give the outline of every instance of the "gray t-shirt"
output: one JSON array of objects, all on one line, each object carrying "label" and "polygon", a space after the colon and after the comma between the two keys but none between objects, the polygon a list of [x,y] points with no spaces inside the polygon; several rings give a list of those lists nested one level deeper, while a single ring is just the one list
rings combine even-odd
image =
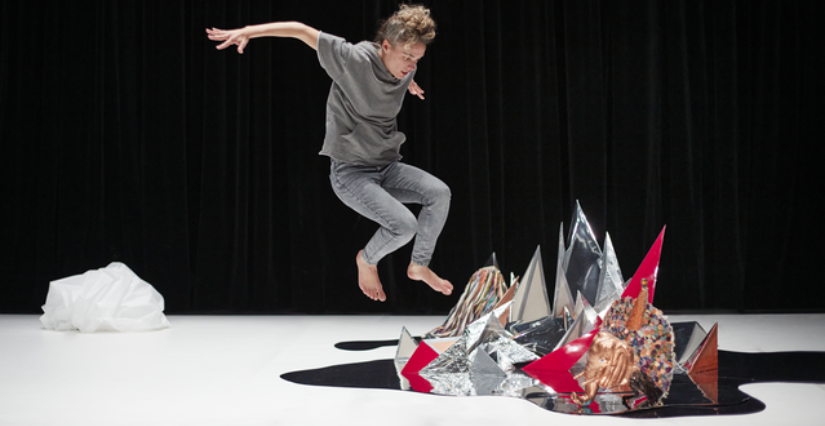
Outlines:
[{"label": "gray t-shirt", "polygon": [[321,154],[348,163],[373,166],[383,166],[401,159],[400,146],[405,140],[405,135],[397,130],[396,117],[400,110],[408,87],[416,71],[408,73],[403,79],[397,79],[386,69],[378,54],[380,46],[366,41],[353,45],[338,37],[320,32],[317,48],[319,62],[333,80],[327,103],[326,132]]}]

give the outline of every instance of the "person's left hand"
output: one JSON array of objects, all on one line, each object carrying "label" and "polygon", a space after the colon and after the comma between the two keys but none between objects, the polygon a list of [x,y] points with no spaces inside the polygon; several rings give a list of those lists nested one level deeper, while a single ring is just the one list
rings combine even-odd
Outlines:
[{"label": "person's left hand", "polygon": [[425,99],[423,95],[424,91],[417,84],[413,79],[408,87],[408,90],[410,94],[417,96],[421,99]]}]

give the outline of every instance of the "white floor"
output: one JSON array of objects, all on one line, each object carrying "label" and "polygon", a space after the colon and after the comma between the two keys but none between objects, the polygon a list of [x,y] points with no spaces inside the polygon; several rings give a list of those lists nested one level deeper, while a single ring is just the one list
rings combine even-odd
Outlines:
[{"label": "white floor", "polygon": [[[43,330],[36,315],[0,315],[0,425],[312,425],[335,424],[382,425],[532,425],[629,424],[640,420],[595,416],[572,416],[548,412],[522,400],[499,397],[441,397],[410,392],[304,386],[282,380],[279,376],[285,372],[394,357],[394,346],[359,353],[334,349],[335,342],[354,340],[381,340],[397,338],[403,325],[414,334],[422,334],[442,322],[442,317],[356,316],[169,316],[172,328],[158,332],[85,334]],[[709,315],[701,316],[670,316],[671,321],[697,320],[707,329],[719,321],[719,348],[738,351],[825,351],[825,315]],[[775,384],[748,385],[742,389],[767,404],[767,410],[754,415],[688,417],[641,421],[650,424],[685,425],[819,425],[825,409],[825,385]],[[825,366],[799,366],[820,369]]]}]

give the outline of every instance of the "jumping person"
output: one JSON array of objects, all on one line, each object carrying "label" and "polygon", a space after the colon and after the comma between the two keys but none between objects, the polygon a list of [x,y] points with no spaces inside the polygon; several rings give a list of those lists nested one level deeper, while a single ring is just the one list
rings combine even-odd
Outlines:
[{"label": "jumping person", "polygon": [[[333,80],[326,108],[326,132],[321,154],[331,158],[330,180],[334,192],[346,205],[365,217],[379,224],[380,228],[356,257],[359,286],[365,295],[374,300],[386,301],[386,297],[375,266],[380,260],[415,238],[411,260],[407,272],[409,278],[424,282],[438,292],[449,295],[453,288],[451,283],[435,274],[428,266],[448,214],[451,193],[446,184],[425,171],[401,162],[400,147],[406,136],[397,130],[397,119],[406,91],[424,100],[424,92],[413,80],[418,61],[424,56],[427,45],[434,39],[436,26],[428,10],[422,6],[401,5],[399,10],[381,24],[374,43],[365,41],[353,45],[339,37],[324,33],[299,22],[279,22],[250,26],[233,30],[207,29],[208,39],[223,42],[216,48],[220,50],[236,44],[238,53],[242,53],[250,39],[267,36],[297,38],[317,51],[320,64]],[[419,203],[422,207],[417,219],[402,203]]]}]

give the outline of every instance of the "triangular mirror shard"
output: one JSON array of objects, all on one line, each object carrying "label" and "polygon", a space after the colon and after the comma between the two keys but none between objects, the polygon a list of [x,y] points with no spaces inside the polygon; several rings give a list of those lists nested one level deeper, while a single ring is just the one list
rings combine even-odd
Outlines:
[{"label": "triangular mirror shard", "polygon": [[449,374],[468,373],[470,367],[466,349],[466,344],[463,337],[457,341],[448,349],[422,369],[419,374],[423,377],[429,379],[442,374]]},{"label": "triangular mirror shard", "polygon": [[560,224],[558,252],[556,267],[556,276],[554,289],[553,308],[553,317],[563,317],[565,308],[569,310],[574,310],[574,303],[570,289],[566,279],[563,267],[565,252],[563,237],[563,224]]},{"label": "triangular mirror shard", "polygon": [[666,226],[665,225],[656,240],[622,294],[622,297],[627,297],[636,298],[641,290],[641,283],[642,279],[647,279],[648,293],[648,301],[652,304],[653,302],[659,263]]},{"label": "triangular mirror shard", "polygon": [[601,265],[602,253],[595,236],[577,200],[573,224],[570,229],[570,237],[563,264],[568,284],[570,285],[571,294],[579,290],[591,305],[595,304],[598,288]]},{"label": "triangular mirror shard", "polygon": [[[587,223],[586,218],[578,200],[576,200],[576,206],[572,217],[567,240],[570,245],[574,238],[574,234],[583,226]],[[568,249],[565,253],[563,264],[564,270],[568,267],[570,260],[571,253],[568,246]]]},{"label": "triangular mirror shard", "polygon": [[484,351],[476,351],[470,372],[470,379],[473,384],[477,395],[492,395],[493,392],[506,377],[506,373],[500,369],[494,360]]},{"label": "triangular mirror shard", "polygon": [[683,322],[671,323],[674,333],[674,353],[677,366],[676,373],[688,373],[682,366],[690,360],[694,358],[708,333],[704,330],[698,322],[691,321],[689,322]]},{"label": "triangular mirror shard", "polygon": [[471,352],[475,350],[477,346],[483,342],[491,335],[501,335],[509,339],[512,335],[504,329],[500,322],[499,318],[508,307],[508,304],[505,304],[471,324],[466,328],[462,336],[465,346],[467,352]]},{"label": "triangular mirror shard", "polygon": [[485,317],[486,324],[482,332],[477,332],[478,327],[475,323],[469,327],[464,336],[466,343],[466,350],[471,353],[471,360],[475,355],[472,354],[480,349],[486,352],[497,360],[499,367],[504,371],[511,371],[515,363],[527,362],[538,358],[537,356],[510,339],[513,335],[504,328],[497,317],[498,312],[494,311],[490,317]]},{"label": "triangular mirror shard", "polygon": [[506,373],[500,369],[495,360],[494,360],[484,351],[477,351],[474,357],[472,366],[470,372],[471,376],[483,376],[481,375],[497,376],[503,379],[506,375]]},{"label": "triangular mirror shard", "polygon": [[506,303],[496,308],[493,312],[493,316],[497,317],[502,327],[506,324],[509,317],[510,308],[512,304],[512,299]]},{"label": "triangular mirror shard", "polygon": [[702,391],[703,395],[715,403],[719,402],[718,385],[718,323],[712,327],[691,365],[688,374],[690,378],[697,386]]},{"label": "triangular mirror shard", "polygon": [[618,292],[620,295],[623,290],[623,279],[616,254],[610,236],[606,232],[605,242],[605,246],[603,254],[603,265],[599,279],[599,285],[595,304],[592,306],[602,306],[605,299],[612,298]]},{"label": "triangular mirror shard", "polygon": [[710,329],[701,346],[696,352],[693,358],[688,361],[685,365],[690,376],[701,374],[717,374],[718,370],[718,322]]},{"label": "triangular mirror shard", "polygon": [[461,337],[465,348],[470,347],[475,348],[480,341],[482,335],[486,329],[489,321],[497,315],[495,311],[491,313],[483,316],[466,327]]},{"label": "triangular mirror shard", "polygon": [[547,355],[555,349],[559,341],[563,338],[567,331],[564,318],[554,318],[546,317],[537,321],[530,323],[530,327],[521,331],[516,335],[512,337],[513,341],[530,350],[540,356]]},{"label": "triangular mirror shard", "polygon": [[483,267],[495,267],[495,268],[500,270],[497,260],[495,252],[494,251],[485,263]]},{"label": "triangular mirror shard", "polygon": [[602,299],[596,306],[592,307],[599,317],[603,319],[612,306],[617,300],[621,299],[621,295],[624,289],[618,289],[609,297]]},{"label": "triangular mirror shard", "polygon": [[417,348],[418,345],[405,327],[402,327],[402,331],[400,337],[394,361],[397,372],[400,374],[402,370],[410,358]]},{"label": "triangular mirror shard", "polygon": [[598,319],[598,314],[590,305],[581,293],[577,293],[577,296],[575,312],[575,318],[578,318],[583,315],[587,317],[587,319],[591,324],[595,325]]},{"label": "triangular mirror shard", "polygon": [[573,312],[573,317],[577,319],[580,317],[584,310],[583,302],[583,298],[582,293],[577,291],[576,296],[576,300]]},{"label": "triangular mirror shard", "polygon": [[539,357],[535,354],[504,335],[491,335],[483,341],[477,350],[483,350],[495,360],[502,371],[511,372],[515,370],[515,364],[521,364],[537,360]]},{"label": "triangular mirror shard", "polygon": [[509,312],[509,309],[512,304],[512,300],[511,300],[496,306],[493,310],[492,315],[493,317],[497,317],[500,319],[504,314]]},{"label": "triangular mirror shard", "polygon": [[540,247],[537,248],[523,279],[519,285],[514,296],[514,301],[510,311],[510,317],[509,322],[530,322],[551,315],[552,311],[548,300],[541,257]]},{"label": "triangular mirror shard", "polygon": [[497,336],[501,336],[507,339],[511,338],[513,335],[504,329],[498,320],[498,318],[493,315],[489,319],[484,329],[476,341],[472,342],[468,341],[467,347],[467,351],[472,352],[480,343],[489,341]]},{"label": "triangular mirror shard", "polygon": [[595,325],[590,321],[587,314],[585,314],[583,309],[582,312],[573,323],[573,324],[567,331],[565,335],[556,346],[555,350],[557,350],[595,329]]}]

